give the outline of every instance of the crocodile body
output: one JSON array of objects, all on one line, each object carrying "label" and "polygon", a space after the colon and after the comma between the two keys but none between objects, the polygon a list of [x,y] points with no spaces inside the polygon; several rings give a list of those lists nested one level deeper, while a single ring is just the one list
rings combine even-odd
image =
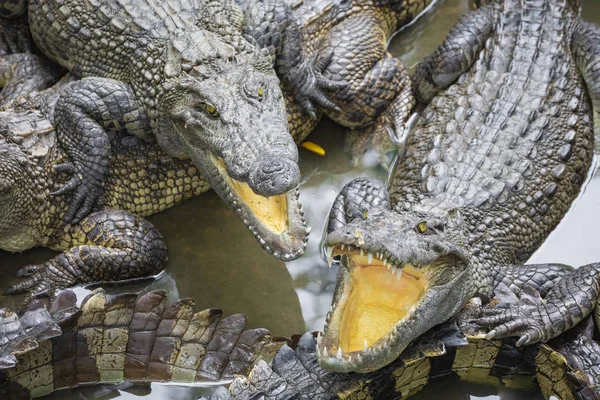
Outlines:
[{"label": "crocodile body", "polygon": [[346,186],[333,205],[325,245],[328,258],[342,256],[332,310],[328,315],[319,360],[324,368],[340,372],[376,370],[396,359],[413,339],[455,314],[475,292],[494,296],[503,284],[518,296],[507,304],[487,308],[479,323],[490,328],[489,339],[519,335],[518,346],[547,341],[571,328],[594,311],[600,292],[600,264],[590,264],[577,269],[555,264],[523,265],[557,225],[580,192],[592,163],[600,78],[600,29],[578,19],[578,2],[562,0],[489,0],[459,20],[440,47],[416,68],[413,84],[423,104],[413,132],[409,135],[387,185],[373,179],[359,179]]},{"label": "crocodile body", "polygon": [[188,298],[168,305],[165,291],[153,291],[143,295],[123,294],[109,299],[99,288],[84,300],[79,310],[75,306],[75,295],[68,291],[60,294],[49,309],[32,307],[19,319],[8,310],[1,310],[0,330],[4,334],[0,343],[0,394],[3,399],[20,400],[43,396],[56,390],[69,388],[84,384],[120,382],[124,380],[139,382],[215,382],[228,380],[239,374],[245,374],[258,359],[269,358],[285,342],[275,338],[265,329],[246,329],[246,316],[238,314],[222,318],[223,310],[211,309],[196,312],[194,302]]},{"label": "crocodile body", "polygon": [[164,210],[209,189],[208,184],[189,160],[181,160],[168,156],[155,144],[145,142],[131,136],[114,134],[110,166],[106,182],[105,209],[94,213],[77,224],[71,225],[65,223],[63,216],[67,212],[70,194],[52,195],[68,178],[64,172],[56,172],[54,165],[63,165],[67,156],[58,143],[50,117],[60,89],[70,81],[66,79],[54,87],[0,109],[0,179],[3,183],[0,204],[3,217],[0,223],[0,248],[7,251],[18,252],[37,246],[45,246],[63,252],[48,262],[35,266],[27,266],[21,272],[29,277],[11,289],[10,292],[27,290],[36,295],[56,288],[93,282],[125,280],[155,275],[163,269],[167,260],[165,244],[156,229],[141,217]]},{"label": "crocodile body", "polygon": [[[58,120],[70,121],[82,117],[94,130],[78,128],[72,123],[56,124],[59,135],[78,172],[66,188],[76,192],[66,219],[75,222],[101,201],[103,181],[107,163],[107,144],[102,129],[125,125],[130,133],[143,137],[155,136],[164,150],[179,157],[191,157],[217,192],[247,225],[266,251],[281,259],[288,260],[298,257],[305,248],[307,235],[301,214],[286,203],[298,201],[296,190],[289,190],[297,180],[296,154],[284,132],[278,89],[270,83],[272,72],[259,48],[270,50],[275,58],[275,69],[281,79],[290,130],[295,141],[302,142],[315,126],[323,112],[346,126],[370,125],[374,136],[387,138],[389,128],[400,132],[415,101],[404,66],[385,51],[388,38],[398,29],[415,18],[432,0],[325,2],[244,1],[232,2],[193,1],[162,8],[161,4],[114,1],[94,3],[88,11],[74,5],[31,2],[29,19],[36,42],[47,55],[78,76],[102,78],[74,84],[59,105]],[[20,83],[18,77],[38,68],[43,61],[29,52],[0,57],[13,80],[4,91],[6,98],[55,78],[55,72],[32,74],[39,78]],[[182,99],[176,91],[193,84],[189,79],[224,86],[203,99]],[[24,10],[23,1],[6,1],[0,2],[0,16],[11,17]],[[206,113],[208,107],[214,114],[209,117],[223,122],[223,126],[209,126],[195,112]],[[200,38],[213,45],[206,48],[190,47],[189,42]],[[99,62],[97,56],[108,49],[119,48],[120,52],[110,52]],[[190,101],[199,103],[187,114],[182,111]],[[256,69],[257,83],[244,82]],[[241,66],[231,67],[228,51]],[[239,93],[236,88],[248,85],[257,86]],[[259,111],[253,109],[256,96],[262,104]],[[218,137],[223,129],[227,130],[225,142]],[[240,108],[250,96],[250,109]],[[222,83],[216,76],[232,74]],[[264,214],[279,214],[276,222]],[[227,115],[228,104],[238,105]],[[90,38],[91,47],[82,49]],[[197,87],[200,92],[213,89]],[[268,205],[264,207],[253,207],[257,203]]]},{"label": "crocodile body", "polygon": [[585,326],[562,335],[547,345],[533,345],[523,349],[516,348],[513,340],[485,340],[470,324],[456,321],[435,329],[418,339],[402,357],[379,371],[367,374],[328,373],[317,365],[317,340],[310,332],[291,341],[275,338],[265,329],[244,330],[247,321],[242,314],[221,319],[222,311],[213,309],[194,313],[194,304],[188,299],[167,305],[164,291],[156,291],[141,295],[124,294],[108,299],[100,288],[86,298],[78,311],[72,292],[62,292],[48,310],[33,303],[19,319],[8,310],[0,310],[0,329],[5,339],[0,342],[0,394],[8,400],[21,400],[42,396],[56,390],[94,383],[143,382],[206,383],[233,380],[228,390],[221,388],[212,395],[212,400],[245,399],[261,396],[265,399],[356,399],[403,398],[415,393],[437,378],[453,374],[467,381],[524,388],[534,386],[533,375],[547,398],[552,395],[562,399],[595,399],[594,386],[598,384],[597,361],[594,355],[600,348],[591,338],[593,323],[589,318]]}]

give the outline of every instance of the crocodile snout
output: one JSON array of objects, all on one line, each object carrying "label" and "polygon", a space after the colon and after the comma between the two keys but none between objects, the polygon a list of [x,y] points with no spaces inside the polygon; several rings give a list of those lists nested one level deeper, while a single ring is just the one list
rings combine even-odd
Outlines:
[{"label": "crocodile snout", "polygon": [[256,161],[250,173],[248,184],[256,194],[267,197],[284,194],[297,186],[300,178],[300,172],[298,164],[292,160],[273,159]]}]

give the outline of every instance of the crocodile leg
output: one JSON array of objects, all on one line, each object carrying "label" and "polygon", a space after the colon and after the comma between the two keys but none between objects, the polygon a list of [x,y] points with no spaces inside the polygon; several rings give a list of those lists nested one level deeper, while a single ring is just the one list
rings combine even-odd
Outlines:
[{"label": "crocodile leg", "polygon": [[120,280],[128,280],[156,275],[162,270],[167,260],[166,247],[161,235],[148,221],[127,212],[108,209],[92,214],[66,232],[62,231],[55,233],[56,238],[47,246],[64,252],[43,264],[26,266],[19,271],[20,275],[28,278],[8,289],[7,294],[27,292],[33,297],[47,294],[52,296],[55,289],[65,288],[73,285]]},{"label": "crocodile leg", "polygon": [[444,41],[435,52],[425,58],[418,66],[414,73],[413,84],[418,100],[423,104],[428,104],[430,100],[442,90],[451,84],[475,62],[475,58],[485,46],[485,42],[492,32],[493,24],[488,8],[485,6],[462,17],[450,31]]},{"label": "crocodile leg", "polygon": [[[519,336],[518,346],[547,341],[570,329],[594,311],[594,316],[597,321],[599,308],[595,306],[600,297],[600,264],[596,263],[580,267],[562,279],[558,280],[542,300],[538,291],[530,286],[526,286],[521,293],[521,301],[517,304],[512,304],[507,308],[498,308],[488,307],[483,310],[483,317],[476,321],[479,325],[493,328],[488,334],[488,339],[512,336]],[[534,281],[526,279],[524,281]]]},{"label": "crocodile leg", "polygon": [[0,92],[0,104],[4,104],[20,95],[25,95],[31,91],[46,89],[58,81],[65,73],[60,67],[46,59],[37,56],[29,52],[0,56],[0,85],[3,89]]},{"label": "crocodile leg", "polygon": [[541,296],[546,296],[556,283],[572,274],[575,268],[562,264],[532,264],[510,267],[504,267],[496,269],[493,273],[493,290],[496,291],[501,284],[506,285],[511,292],[518,296],[528,286],[539,292]]},{"label": "crocodile leg", "polygon": [[329,215],[328,228],[328,233],[341,228],[356,218],[365,218],[371,208],[380,207],[388,209],[390,208],[389,198],[387,189],[384,183],[377,179],[371,178],[358,178],[345,185],[334,201]]},{"label": "crocodile leg", "polygon": [[588,92],[592,101],[594,112],[594,131],[596,152],[600,151],[600,30],[595,25],[583,22],[580,22],[572,37],[572,51],[578,68],[586,84]]},{"label": "crocodile leg", "polygon": [[115,80],[103,78],[85,78],[66,87],[58,100],[54,114],[58,140],[72,161],[72,166],[66,169],[72,171],[73,175],[70,181],[54,194],[61,194],[74,191],[70,207],[64,217],[66,222],[76,223],[91,212],[93,208],[103,205],[103,186],[109,162],[110,142],[106,129],[125,129],[132,135],[143,136],[151,131],[149,119],[145,113],[135,102],[135,97],[129,85]]},{"label": "crocodile leg", "polygon": [[332,51],[309,58],[304,57],[302,41],[302,33],[299,26],[292,16],[292,12],[288,4],[281,0],[261,0],[255,1],[237,0],[245,13],[244,33],[246,37],[252,38],[260,47],[268,49],[276,58],[276,69],[283,82],[290,87],[295,99],[309,116],[316,120],[315,104],[330,109],[339,109],[327,96],[323,90],[338,89],[346,87],[346,83],[338,80],[326,78],[323,74],[333,55]]}]

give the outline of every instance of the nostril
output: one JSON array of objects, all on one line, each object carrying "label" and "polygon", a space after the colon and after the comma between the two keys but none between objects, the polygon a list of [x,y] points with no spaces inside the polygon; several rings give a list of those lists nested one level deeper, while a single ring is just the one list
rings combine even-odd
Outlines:
[{"label": "nostril", "polygon": [[270,175],[271,174],[283,172],[287,169],[286,167],[286,163],[279,161],[270,161],[272,162],[267,162],[262,164],[260,168],[260,170],[262,173]]}]

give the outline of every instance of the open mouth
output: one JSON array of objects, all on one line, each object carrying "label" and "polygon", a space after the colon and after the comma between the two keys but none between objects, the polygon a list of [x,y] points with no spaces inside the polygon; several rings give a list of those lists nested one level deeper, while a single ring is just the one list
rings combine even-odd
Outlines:
[{"label": "open mouth", "polygon": [[222,179],[220,187],[213,186],[219,194],[237,214],[259,242],[265,251],[277,258],[285,261],[289,261],[301,256],[306,248],[310,228],[306,224],[302,207],[299,201],[299,191],[298,187],[283,194],[267,198],[256,194],[247,183],[233,179],[227,173],[223,160],[210,154],[210,160]]},{"label": "open mouth", "polygon": [[386,253],[372,253],[356,247],[344,245],[326,248],[327,257],[331,258],[341,256],[340,279],[341,290],[336,293],[332,310],[327,317],[324,336],[318,339],[319,360],[322,366],[340,372],[356,371],[370,372],[366,369],[361,371],[361,365],[369,364],[371,358],[379,363],[381,356],[385,358],[398,334],[398,327],[406,321],[422,300],[429,286],[427,268],[418,268],[409,264],[401,264],[388,258]]}]

